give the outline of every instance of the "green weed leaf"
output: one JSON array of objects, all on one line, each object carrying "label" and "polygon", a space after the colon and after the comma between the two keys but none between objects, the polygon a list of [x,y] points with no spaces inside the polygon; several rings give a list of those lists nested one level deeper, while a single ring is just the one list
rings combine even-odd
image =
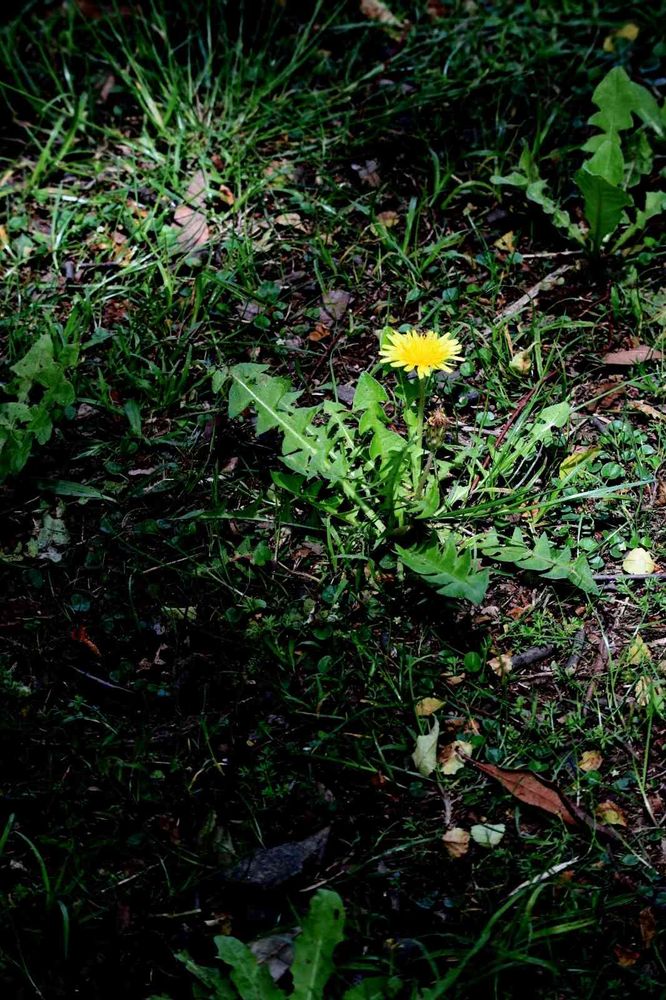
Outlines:
[{"label": "green weed leaf", "polygon": [[472,556],[469,551],[458,552],[454,536],[450,534],[443,549],[437,543],[421,549],[413,548],[409,549],[396,546],[396,550],[402,562],[411,570],[421,576],[443,596],[466,599],[475,604],[480,604],[485,595],[489,581],[489,570],[477,570],[473,565]]},{"label": "green weed leaf", "polygon": [[590,238],[595,251],[599,250],[605,237],[611,234],[620,223],[624,209],[632,203],[630,197],[620,188],[614,186],[603,177],[591,173],[584,167],[575,174],[575,180],[584,197],[584,212],[590,227]]},{"label": "green weed leaf", "polygon": [[526,542],[520,529],[516,528],[508,544],[501,541],[494,530],[478,543],[484,555],[497,561],[513,563],[521,568],[542,574],[547,579],[564,580],[587,593],[598,593],[598,588],[594,580],[588,562],[582,555],[573,560],[571,548],[554,549],[546,535],[542,533],[532,548]]},{"label": "green weed leaf", "polygon": [[334,969],[332,956],[335,948],[343,939],[345,916],[344,906],[339,895],[333,891],[320,889],[312,898],[307,916],[303,919],[302,930],[296,939],[294,947],[294,958],[291,970],[294,986],[290,1000],[321,1000],[324,996],[324,989]]},{"label": "green weed leaf", "polygon": [[219,936],[214,939],[219,958],[231,967],[231,979],[238,991],[241,1000],[284,1000],[284,993],[274,985],[267,967],[263,965],[259,965],[256,958],[249,948],[239,940],[232,937]]}]

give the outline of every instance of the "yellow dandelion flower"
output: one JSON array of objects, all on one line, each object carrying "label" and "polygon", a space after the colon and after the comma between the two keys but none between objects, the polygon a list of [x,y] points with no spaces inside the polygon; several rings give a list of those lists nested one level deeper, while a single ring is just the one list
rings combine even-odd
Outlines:
[{"label": "yellow dandelion flower", "polygon": [[381,359],[393,367],[402,368],[408,372],[414,369],[421,380],[436,371],[452,371],[452,362],[463,360],[462,346],[458,340],[449,334],[440,335],[433,331],[420,332],[413,329],[403,334],[393,330],[389,333],[380,352]]}]

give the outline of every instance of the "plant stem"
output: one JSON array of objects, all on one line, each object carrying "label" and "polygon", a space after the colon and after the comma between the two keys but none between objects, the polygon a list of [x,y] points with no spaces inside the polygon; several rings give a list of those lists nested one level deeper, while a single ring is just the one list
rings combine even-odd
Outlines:
[{"label": "plant stem", "polygon": [[415,452],[413,470],[413,484],[416,500],[420,499],[423,487],[422,475],[421,475],[423,455],[424,451],[423,446],[424,420],[426,393],[426,378],[419,378],[419,389],[416,432],[415,443]]}]

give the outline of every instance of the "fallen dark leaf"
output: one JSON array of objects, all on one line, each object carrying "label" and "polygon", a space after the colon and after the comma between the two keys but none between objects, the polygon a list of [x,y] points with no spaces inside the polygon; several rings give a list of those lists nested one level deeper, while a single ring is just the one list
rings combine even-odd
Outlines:
[{"label": "fallen dark leaf", "polygon": [[245,885],[265,889],[273,888],[283,884],[301,873],[306,863],[320,861],[326,846],[331,828],[326,827],[302,841],[286,843],[269,848],[260,849],[225,873],[227,880]]},{"label": "fallen dark leaf", "polygon": [[638,363],[655,360],[661,360],[663,356],[659,350],[645,345],[638,345],[637,347],[608,353],[603,356],[602,360],[604,364],[617,366],[628,367]]}]

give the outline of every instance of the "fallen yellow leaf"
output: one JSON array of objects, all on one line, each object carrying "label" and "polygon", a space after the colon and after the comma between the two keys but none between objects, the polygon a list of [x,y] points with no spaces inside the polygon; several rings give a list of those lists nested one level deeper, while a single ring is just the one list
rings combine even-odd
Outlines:
[{"label": "fallen yellow leaf", "polygon": [[578,763],[579,769],[585,772],[596,770],[598,770],[602,763],[603,759],[599,751],[594,750],[590,750],[583,753]]},{"label": "fallen yellow leaf", "polygon": [[508,231],[494,242],[493,246],[499,250],[513,253],[516,249],[515,235],[514,231]]},{"label": "fallen yellow leaf", "polygon": [[625,573],[636,575],[647,575],[651,574],[655,571],[656,565],[650,553],[643,548],[638,547],[629,551],[623,560],[622,567]]},{"label": "fallen yellow leaf", "polygon": [[433,697],[426,697],[417,702],[415,709],[416,715],[422,717],[430,716],[431,715],[444,705],[444,701]]},{"label": "fallen yellow leaf", "polygon": [[651,661],[652,657],[648,646],[639,634],[636,634],[628,647],[626,654],[626,663],[633,665],[637,665]]},{"label": "fallen yellow leaf", "polygon": [[627,826],[626,818],[621,808],[610,800],[606,800],[596,806],[595,813],[596,817],[603,822],[610,825]]}]

